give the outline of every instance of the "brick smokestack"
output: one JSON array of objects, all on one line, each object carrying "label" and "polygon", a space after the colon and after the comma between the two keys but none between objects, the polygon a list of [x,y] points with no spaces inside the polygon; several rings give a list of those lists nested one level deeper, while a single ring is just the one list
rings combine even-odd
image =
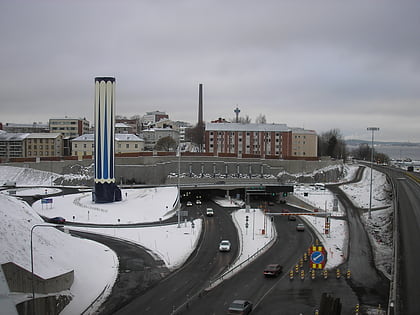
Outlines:
[{"label": "brick smokestack", "polygon": [[198,124],[201,125],[203,124],[203,107],[202,88],[202,84],[199,84],[199,101],[198,118]]}]

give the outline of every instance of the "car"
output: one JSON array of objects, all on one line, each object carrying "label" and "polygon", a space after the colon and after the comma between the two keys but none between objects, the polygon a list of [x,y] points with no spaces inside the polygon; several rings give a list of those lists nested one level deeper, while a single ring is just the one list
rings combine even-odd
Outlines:
[{"label": "car", "polygon": [[222,240],[219,245],[219,251],[223,252],[227,252],[230,251],[231,247],[231,244],[229,240]]},{"label": "car", "polygon": [[190,201],[189,200],[186,204],[186,206],[192,206],[192,202]]},{"label": "car", "polygon": [[282,266],[278,264],[271,264],[267,265],[263,272],[264,276],[269,277],[275,277],[279,275],[282,271]]},{"label": "car", "polygon": [[279,203],[280,201],[280,204],[286,204],[286,200],[284,199],[280,199]]},{"label": "car", "polygon": [[274,202],[270,201],[268,203],[269,206],[274,206]]},{"label": "car", "polygon": [[252,310],[253,305],[251,301],[245,300],[234,300],[230,305],[228,309],[228,314],[249,314]]},{"label": "car", "polygon": [[206,211],[206,215],[209,216],[213,216],[214,214],[214,210],[211,208],[207,208]]},{"label": "car", "polygon": [[296,230],[299,231],[304,231],[305,229],[305,228],[304,224],[300,223],[299,222],[296,226]]},{"label": "car", "polygon": [[49,221],[50,223],[57,224],[64,224],[66,222],[65,218],[61,217],[53,217],[55,218],[50,218]]},{"label": "car", "polygon": [[288,220],[291,221],[296,221],[296,219],[297,219],[295,215],[288,215]]},{"label": "car", "polygon": [[201,205],[202,203],[200,199],[197,199],[195,203],[197,204],[195,205]]}]

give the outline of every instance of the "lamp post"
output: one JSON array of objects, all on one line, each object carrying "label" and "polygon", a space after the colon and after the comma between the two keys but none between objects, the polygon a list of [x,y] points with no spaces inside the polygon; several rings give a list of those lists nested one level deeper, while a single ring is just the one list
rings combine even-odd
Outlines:
[{"label": "lamp post", "polygon": [[374,141],[374,133],[375,131],[379,131],[379,128],[377,127],[368,127],[367,130],[372,132],[371,141],[371,165],[370,184],[370,200],[369,205],[368,218],[371,219],[372,197],[372,191],[373,173],[373,166],[374,148],[373,149]]},{"label": "lamp post", "polygon": [[31,277],[32,297],[32,308],[33,312],[31,313],[35,314],[35,295],[34,276],[34,268],[33,249],[33,232],[35,228],[40,227],[47,227],[54,228],[63,227],[63,225],[52,225],[40,224],[36,224],[32,226],[30,234],[30,240],[31,264]]},{"label": "lamp post", "polygon": [[[179,142],[177,150],[178,162],[178,179],[177,183],[178,189],[178,195],[180,199],[179,200],[181,204],[181,197],[180,182],[180,178],[181,160],[181,151],[180,144]],[[179,207],[178,212],[178,221],[177,228],[180,228],[180,215],[181,207]]]}]

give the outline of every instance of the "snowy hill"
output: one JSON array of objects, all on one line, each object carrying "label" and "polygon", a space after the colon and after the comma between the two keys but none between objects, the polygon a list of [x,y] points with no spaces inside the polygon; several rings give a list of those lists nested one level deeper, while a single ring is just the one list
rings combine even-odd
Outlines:
[{"label": "snowy hill", "polygon": [[[74,282],[68,294],[74,298],[61,314],[79,314],[100,294],[103,289],[109,285],[109,279],[115,279],[118,269],[116,265],[118,260],[115,254],[108,248],[98,243],[73,237],[52,227],[37,227],[33,231],[34,273],[44,278],[49,278],[69,271],[74,270]],[[11,262],[31,271],[30,250],[31,227],[35,224],[47,225],[42,220],[27,204],[13,197],[5,195],[0,195],[0,219],[0,264]],[[19,300],[27,296],[14,294],[12,297]],[[98,265],[100,261],[100,269]]]}]

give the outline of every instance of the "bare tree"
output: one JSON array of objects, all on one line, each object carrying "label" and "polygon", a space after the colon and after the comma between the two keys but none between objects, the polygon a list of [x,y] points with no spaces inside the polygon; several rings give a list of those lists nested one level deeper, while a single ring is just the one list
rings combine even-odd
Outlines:
[{"label": "bare tree", "polygon": [[266,124],[267,122],[265,115],[264,115],[260,113],[257,117],[255,121],[258,124]]},{"label": "bare tree", "polygon": [[204,144],[205,125],[204,122],[203,123],[199,123],[194,127],[190,128],[186,130],[186,138],[190,141],[198,146],[201,152],[203,150]]},{"label": "bare tree", "polygon": [[155,150],[158,151],[173,151],[176,149],[177,145],[177,143],[172,137],[168,136],[166,137],[164,137],[158,140],[155,146]]},{"label": "bare tree", "polygon": [[346,154],[346,149],[344,140],[339,129],[332,129],[328,131],[323,133],[322,133],[318,139],[318,154],[321,156],[329,156],[332,158],[345,158]]}]

